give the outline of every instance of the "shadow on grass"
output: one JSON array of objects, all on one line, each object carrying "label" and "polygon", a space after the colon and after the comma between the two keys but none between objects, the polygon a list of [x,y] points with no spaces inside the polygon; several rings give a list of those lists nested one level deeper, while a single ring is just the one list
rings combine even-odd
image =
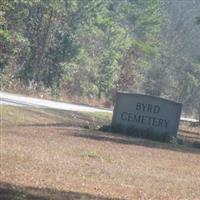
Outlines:
[{"label": "shadow on grass", "polygon": [[198,137],[191,135],[180,135],[181,138],[185,138],[187,140],[192,140],[198,142],[200,142],[200,137],[196,136]]},{"label": "shadow on grass", "polygon": [[[36,123],[34,124],[22,124],[18,126],[23,127],[37,127],[41,128],[45,127],[62,128],[65,130],[69,128],[78,128],[82,129],[82,131],[78,131],[74,133],[66,132],[68,133],[64,135],[66,136],[71,136],[75,137],[84,138],[100,141],[104,141],[109,142],[122,144],[129,145],[146,146],[144,147],[154,148],[167,149],[180,152],[186,152],[195,153],[199,154],[200,152],[199,147],[200,149],[200,143],[199,138],[193,137],[191,137],[193,140],[196,139],[196,141],[189,141],[190,137],[191,136],[186,136],[178,135],[179,140],[184,140],[184,143],[181,145],[177,145],[170,143],[160,142],[148,139],[144,139],[139,137],[128,136],[121,133],[113,133],[109,131],[108,132],[104,132],[91,129],[88,127],[87,123],[77,124],[76,125],[71,123]],[[86,130],[86,129],[90,129],[91,130]],[[193,147],[195,148],[190,148]]]},{"label": "shadow on grass", "polygon": [[[194,146],[186,145],[178,145],[170,143],[159,142],[151,140],[136,137],[126,136],[121,135],[123,134],[116,133],[110,134],[112,133],[107,134],[100,132],[96,133],[98,132],[93,133],[89,132],[86,133],[85,132],[81,133],[73,133],[69,135],[76,137],[85,138],[93,140],[110,142],[115,143],[123,144],[128,145],[134,145],[147,147],[152,148],[166,149],[179,152],[186,152],[198,154],[200,153],[200,150],[196,148],[190,148]],[[194,147],[197,147],[196,142],[195,144],[196,146]]]},{"label": "shadow on grass", "polygon": [[0,183],[0,199],[3,200],[119,200],[121,199],[113,198],[108,198],[100,196],[91,195],[91,194],[75,192],[67,191],[60,191],[55,189],[45,188],[26,187],[22,187],[11,184],[5,183]]},{"label": "shadow on grass", "polygon": [[181,129],[179,131],[181,132],[190,134],[199,136],[200,139],[200,133],[194,131]]}]

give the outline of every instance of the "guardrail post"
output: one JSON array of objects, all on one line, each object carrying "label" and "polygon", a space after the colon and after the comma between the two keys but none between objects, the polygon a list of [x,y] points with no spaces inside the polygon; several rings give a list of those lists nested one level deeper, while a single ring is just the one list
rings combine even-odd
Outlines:
[{"label": "guardrail post", "polygon": [[198,113],[199,119],[197,120],[199,120],[198,124],[200,127],[200,105],[199,103],[198,109]]}]

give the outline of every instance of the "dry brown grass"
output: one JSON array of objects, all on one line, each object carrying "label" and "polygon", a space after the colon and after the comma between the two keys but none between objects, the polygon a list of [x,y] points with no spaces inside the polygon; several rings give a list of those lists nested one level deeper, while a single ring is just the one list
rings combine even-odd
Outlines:
[{"label": "dry brown grass", "polygon": [[24,110],[17,108],[13,109],[6,107],[1,109],[1,136],[0,149],[1,153],[0,172],[0,179],[1,183],[0,190],[4,199],[20,199],[18,200],[37,199],[43,200],[50,199],[96,199],[107,200],[111,198],[128,199],[187,199],[198,200],[200,195],[200,150],[184,146],[162,143],[108,133],[104,133],[82,128],[87,124],[95,126],[99,123],[109,122],[110,116],[102,116],[50,110]]}]

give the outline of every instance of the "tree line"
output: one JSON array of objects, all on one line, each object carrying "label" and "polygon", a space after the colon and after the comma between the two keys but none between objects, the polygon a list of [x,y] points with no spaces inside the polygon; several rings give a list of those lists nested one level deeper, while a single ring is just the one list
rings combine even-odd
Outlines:
[{"label": "tree line", "polygon": [[[1,0],[0,7],[0,69],[1,89],[10,90],[17,90],[21,88],[39,91],[46,91],[55,96],[62,94],[98,99],[105,98],[113,102],[117,90],[122,90],[138,92],[169,98],[184,103],[184,111],[195,111],[199,109],[200,95],[200,58],[193,58],[186,53],[182,54],[180,50],[184,43],[182,34],[183,26],[176,30],[173,26],[174,21],[171,13],[166,11],[170,6],[162,0],[61,0]],[[199,21],[198,15],[193,25],[195,27]]]}]

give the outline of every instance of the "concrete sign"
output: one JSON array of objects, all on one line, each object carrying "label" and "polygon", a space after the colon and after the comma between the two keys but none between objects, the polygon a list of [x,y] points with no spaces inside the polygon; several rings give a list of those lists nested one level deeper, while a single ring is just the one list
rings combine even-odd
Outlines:
[{"label": "concrete sign", "polygon": [[116,104],[114,110],[112,122],[112,128],[116,130],[116,129],[120,127],[120,130],[132,132],[136,131],[154,135],[163,136],[164,135],[172,136],[176,136],[179,124],[182,106],[182,104],[171,101],[157,97],[139,94],[128,93],[122,92],[118,92],[117,95]]}]

